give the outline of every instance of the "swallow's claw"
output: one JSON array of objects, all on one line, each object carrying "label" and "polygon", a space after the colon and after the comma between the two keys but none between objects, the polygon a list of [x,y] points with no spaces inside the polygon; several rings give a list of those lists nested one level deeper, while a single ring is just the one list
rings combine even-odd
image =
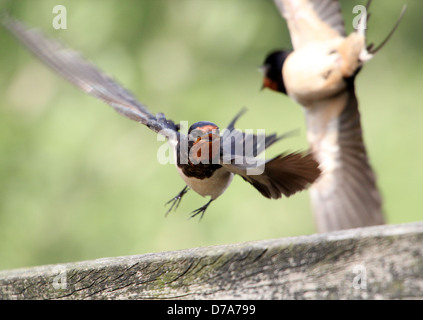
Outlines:
[{"label": "swallow's claw", "polygon": [[203,206],[197,209],[192,212],[190,218],[193,218],[200,214],[201,214],[200,219],[199,218],[200,222],[203,217],[206,210],[210,204],[213,200],[214,199],[212,199]]},{"label": "swallow's claw", "polygon": [[188,186],[185,186],[183,190],[177,195],[166,203],[165,206],[171,203],[171,205],[167,212],[166,212],[165,216],[166,216],[173,210],[177,211],[176,210],[178,207],[184,194],[189,190]]}]

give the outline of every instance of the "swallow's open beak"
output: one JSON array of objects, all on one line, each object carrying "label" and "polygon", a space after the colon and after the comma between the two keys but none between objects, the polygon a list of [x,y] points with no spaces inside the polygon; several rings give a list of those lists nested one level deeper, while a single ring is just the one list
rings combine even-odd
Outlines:
[{"label": "swallow's open beak", "polygon": [[258,67],[257,66],[257,70],[264,76],[264,79],[262,85],[260,89],[261,91],[265,89],[267,87],[265,79],[267,78],[266,75],[267,71],[268,73],[269,66],[267,65],[263,65]]},{"label": "swallow's open beak", "polygon": [[266,65],[262,65],[262,66],[257,67],[257,71],[258,71],[264,75],[268,70],[270,68]]}]

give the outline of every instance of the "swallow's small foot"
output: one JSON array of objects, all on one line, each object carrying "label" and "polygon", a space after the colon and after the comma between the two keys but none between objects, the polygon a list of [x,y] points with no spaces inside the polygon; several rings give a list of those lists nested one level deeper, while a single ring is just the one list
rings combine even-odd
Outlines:
[{"label": "swallow's small foot", "polygon": [[171,204],[170,208],[168,210],[165,215],[167,216],[168,215],[170,211],[175,210],[177,209],[179,205],[184,194],[189,190],[188,186],[185,186],[182,191],[178,193],[175,197],[168,201],[165,205]]},{"label": "swallow's small foot", "polygon": [[206,210],[210,204],[214,199],[212,199],[203,206],[193,211],[190,217],[191,218],[193,218],[199,214],[201,214],[200,219],[200,221],[203,217]]}]

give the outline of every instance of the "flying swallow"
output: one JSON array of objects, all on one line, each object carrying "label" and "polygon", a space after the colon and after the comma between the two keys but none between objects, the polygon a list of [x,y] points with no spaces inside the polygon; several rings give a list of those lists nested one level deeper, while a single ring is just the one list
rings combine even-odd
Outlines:
[{"label": "flying swallow", "polygon": [[354,83],[356,76],[364,64],[386,43],[398,26],[405,11],[405,6],[400,17],[389,35],[377,48],[366,44],[366,25],[369,17],[367,13],[371,0],[367,4],[364,13],[357,22],[356,30],[347,36],[345,31],[343,18],[338,0],[273,0],[287,24],[290,34],[293,50],[272,51],[266,58],[261,68],[264,74],[263,87],[286,94],[304,108],[307,131],[307,137],[313,153],[321,166],[322,175],[310,189],[311,201],[317,228],[320,232],[325,232],[343,229],[383,224],[382,199],[377,187],[376,178],[369,161],[363,139],[360,117]]},{"label": "flying swallow", "polygon": [[177,208],[183,196],[190,188],[204,197],[209,196],[210,200],[203,206],[192,212],[192,217],[198,215],[203,216],[208,206],[223,193],[230,184],[234,175],[239,175],[253,186],[266,198],[277,199],[283,196],[288,197],[306,188],[317,179],[320,174],[318,164],[309,153],[296,152],[287,154],[281,154],[272,159],[261,161],[256,157],[269,147],[287,135],[248,134],[234,128],[235,123],[245,110],[241,111],[229,124],[226,129],[221,132],[216,124],[206,121],[195,122],[189,129],[187,134],[180,133],[180,126],[161,113],[154,115],[128,91],[85,59],[78,53],[68,48],[61,43],[46,36],[38,30],[26,27],[23,23],[6,15],[1,21],[5,28],[36,56],[49,67],[83,91],[101,100],[112,107],[119,113],[128,118],[144,125],[153,131],[166,137],[174,151],[177,170],[186,184],[180,193],[169,201],[170,207],[169,211]]}]

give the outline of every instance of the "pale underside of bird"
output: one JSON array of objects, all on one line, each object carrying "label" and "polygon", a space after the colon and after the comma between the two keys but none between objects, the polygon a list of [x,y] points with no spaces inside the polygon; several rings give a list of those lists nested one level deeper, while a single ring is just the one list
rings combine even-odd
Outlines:
[{"label": "pale underside of bird", "polygon": [[[154,115],[127,90],[110,77],[106,75],[76,52],[68,48],[58,41],[46,36],[38,30],[29,28],[19,21],[8,16],[3,16],[0,23],[13,35],[28,49],[43,62],[57,73],[83,91],[101,100],[111,106],[119,113],[130,119],[142,124],[159,134],[165,136],[178,155],[177,169],[187,186],[174,198],[170,201],[172,205],[170,209],[176,208],[189,187],[202,196],[211,196],[210,201],[204,206],[194,211],[193,216],[201,213],[201,218],[210,203],[222,194],[231,182],[234,175],[239,175],[253,186],[264,196],[271,199],[277,199],[283,196],[290,196],[304,189],[317,179],[320,173],[317,163],[310,154],[298,152],[287,154],[282,154],[270,160],[262,161],[255,158],[263,151],[285,136],[244,133],[234,128],[235,122],[244,111],[238,114],[221,134],[215,135],[211,132],[205,131],[198,136],[193,137],[179,132],[179,127],[173,121],[168,119],[161,113]],[[195,165],[196,157],[204,157],[204,152],[195,152],[192,158],[191,154],[194,146],[205,146],[204,150],[212,150],[205,160],[211,160],[217,158],[218,164],[205,161]],[[210,128],[219,129],[213,123],[207,123],[198,129]],[[246,145],[251,146],[248,150]]]},{"label": "pale underside of bird", "polygon": [[[401,19],[404,9],[399,20],[385,41],[376,49],[366,43],[366,26],[369,15],[365,14],[360,19],[356,30],[347,36],[339,2],[338,0],[274,0],[289,29],[293,50],[285,59],[281,72],[287,95],[303,106],[307,129],[307,137],[313,153],[321,165],[322,175],[310,189],[312,207],[318,231],[321,232],[383,224],[384,216],[382,209],[382,199],[376,183],[376,178],[369,161],[364,143],[357,98],[354,85],[355,77],[365,62],[371,59],[392,34]],[[369,0],[365,9],[371,4]]]}]

